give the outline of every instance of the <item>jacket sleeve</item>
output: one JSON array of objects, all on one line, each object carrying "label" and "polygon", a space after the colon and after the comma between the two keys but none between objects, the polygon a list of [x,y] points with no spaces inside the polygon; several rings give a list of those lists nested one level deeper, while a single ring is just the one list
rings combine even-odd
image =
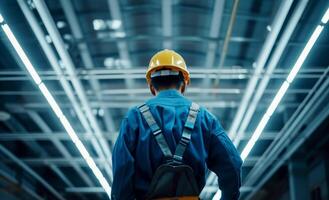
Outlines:
[{"label": "jacket sleeve", "polygon": [[135,140],[136,136],[134,128],[131,128],[132,124],[128,113],[128,116],[122,121],[118,137],[113,150],[112,160],[113,162],[113,178],[111,198],[113,200],[123,200],[121,199],[130,200],[135,199],[134,188],[134,179],[133,181],[134,173],[134,162]]},{"label": "jacket sleeve", "polygon": [[239,154],[236,149],[217,119],[214,119],[212,123],[212,128],[211,128],[208,153],[208,159],[207,163],[208,167],[211,171],[215,172],[218,177],[218,182],[219,188],[222,193],[221,200],[237,200],[240,194],[239,189],[241,185],[241,171],[242,161]]}]

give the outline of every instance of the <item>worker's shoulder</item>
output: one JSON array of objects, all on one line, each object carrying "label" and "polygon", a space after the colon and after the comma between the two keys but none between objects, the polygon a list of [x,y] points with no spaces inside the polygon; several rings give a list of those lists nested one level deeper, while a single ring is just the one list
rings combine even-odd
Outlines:
[{"label": "worker's shoulder", "polygon": [[139,113],[139,107],[143,105],[141,104],[142,105],[138,105],[130,107],[127,112],[125,116],[125,118],[130,119],[135,119],[137,115],[138,117]]},{"label": "worker's shoulder", "polygon": [[207,108],[201,105],[199,105],[199,111],[202,116],[211,120],[215,120],[217,119],[215,115],[210,112]]}]

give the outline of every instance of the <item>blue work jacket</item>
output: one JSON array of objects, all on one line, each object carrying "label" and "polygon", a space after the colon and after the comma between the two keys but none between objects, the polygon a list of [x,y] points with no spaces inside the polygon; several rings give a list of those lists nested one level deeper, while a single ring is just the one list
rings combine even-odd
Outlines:
[{"label": "blue work jacket", "polygon": [[[136,106],[130,109],[121,124],[119,135],[113,150],[113,171],[112,200],[124,200],[143,199],[147,193],[153,176],[156,170],[164,161],[164,156],[155,139],[147,123]],[[206,173],[208,169],[216,173],[218,177],[219,188],[222,192],[222,199],[229,200],[239,199],[240,175],[242,161],[236,149],[219,122],[214,115],[201,106],[195,123],[190,142],[183,157],[183,162],[193,168],[200,192],[205,185]],[[174,152],[177,145],[181,137],[190,106],[192,102],[176,90],[163,90],[155,97],[145,102],[149,107],[151,112],[162,131],[171,151]]]}]

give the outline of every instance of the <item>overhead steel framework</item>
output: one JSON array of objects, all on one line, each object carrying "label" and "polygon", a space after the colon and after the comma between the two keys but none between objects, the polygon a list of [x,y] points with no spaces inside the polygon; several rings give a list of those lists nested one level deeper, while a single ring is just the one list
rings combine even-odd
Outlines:
[{"label": "overhead steel framework", "polygon": [[[27,55],[22,61],[2,30],[0,40],[0,146],[0,175],[10,187],[19,187],[21,192],[34,199],[68,199],[73,198],[90,199],[103,199],[109,196],[112,177],[111,150],[118,134],[120,123],[127,110],[151,97],[145,81],[145,70],[148,60],[153,53],[164,48],[172,48],[183,54],[191,73],[191,84],[185,95],[213,112],[220,120],[241,153],[245,146],[254,136],[255,130],[284,81],[291,80],[291,70],[297,57],[308,42],[311,31],[320,23],[321,28],[326,27],[329,16],[328,4],[325,0],[313,1],[306,0],[264,1],[256,5],[253,0],[239,1],[181,1],[169,0],[142,2],[138,5],[127,0],[88,0],[81,2],[70,0],[61,0],[57,3],[47,0],[19,0],[5,2],[0,5],[0,21],[2,28],[7,22]],[[329,86],[328,61],[322,57],[328,50],[329,42],[325,36],[313,49],[318,53],[310,54],[308,63],[300,69],[293,84],[289,82],[285,96],[269,124],[270,128],[263,130],[254,147],[255,151],[248,152],[243,167],[242,199],[252,199],[280,168],[288,164],[290,187],[295,188],[298,181],[296,165],[299,161],[289,159],[322,122],[328,117]],[[201,195],[205,199],[214,199],[219,197],[215,174],[210,174]],[[116,23],[116,27],[97,31],[93,27],[93,20]],[[105,65],[105,59],[120,60],[120,64]],[[220,86],[216,85],[215,80],[220,80]],[[45,178],[48,172],[52,178]],[[9,166],[18,166],[18,170]],[[36,184],[42,189],[35,189]],[[25,148],[24,152],[17,147]]]}]

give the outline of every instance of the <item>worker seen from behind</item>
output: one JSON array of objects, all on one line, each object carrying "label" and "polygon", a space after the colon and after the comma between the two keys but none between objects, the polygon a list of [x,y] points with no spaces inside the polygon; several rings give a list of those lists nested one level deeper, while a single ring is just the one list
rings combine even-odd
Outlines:
[{"label": "worker seen from behind", "polygon": [[113,171],[112,200],[118,200],[181,199],[199,199],[199,194],[205,185],[206,173],[208,169],[216,173],[223,200],[234,200],[239,198],[240,176],[242,161],[237,151],[216,117],[205,108],[184,97],[185,90],[190,81],[190,75],[183,58],[177,53],[171,50],[164,50],[157,53],[152,57],[146,74],[146,78],[151,92],[155,97],[148,100],[142,105],[130,109],[121,124],[119,135],[113,150]]}]

